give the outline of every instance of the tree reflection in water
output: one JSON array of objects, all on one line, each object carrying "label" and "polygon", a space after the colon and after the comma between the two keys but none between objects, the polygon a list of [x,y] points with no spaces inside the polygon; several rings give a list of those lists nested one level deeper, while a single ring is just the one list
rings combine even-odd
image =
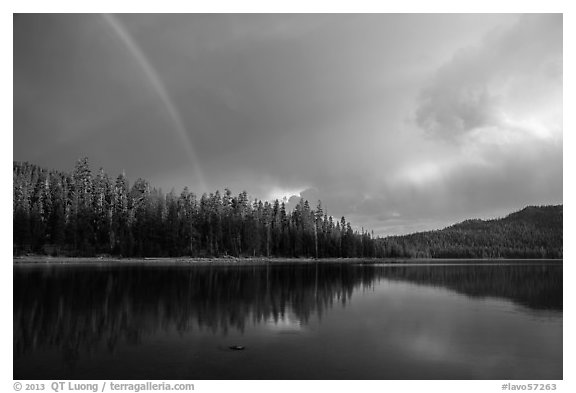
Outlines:
[{"label": "tree reflection in water", "polygon": [[337,304],[346,304],[357,290],[369,288],[384,280],[397,280],[424,285],[442,287],[472,297],[501,297],[533,309],[562,310],[562,264],[558,263],[526,265],[514,264],[498,265],[379,265],[337,263],[275,264],[253,266],[113,265],[82,266],[64,265],[14,267],[14,358],[42,348],[56,347],[62,351],[67,362],[73,364],[81,352],[89,352],[104,344],[112,352],[119,341],[137,344],[143,335],[173,328],[182,333],[196,329],[222,334],[232,329],[243,331],[248,324],[261,324],[290,319],[305,325],[311,317],[321,318],[326,311]]}]

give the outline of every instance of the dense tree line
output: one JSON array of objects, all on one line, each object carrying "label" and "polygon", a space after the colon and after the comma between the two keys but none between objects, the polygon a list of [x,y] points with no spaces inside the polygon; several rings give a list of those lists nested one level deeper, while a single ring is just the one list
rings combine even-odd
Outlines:
[{"label": "dense tree line", "polygon": [[28,163],[13,163],[13,229],[15,254],[30,252],[63,255],[91,256],[101,254],[118,255],[127,257],[224,256],[335,257],[374,257],[373,236],[366,232],[354,231],[344,217],[338,221],[324,212],[320,200],[313,209],[307,200],[301,199],[292,211],[287,211],[285,202],[275,201],[250,200],[245,191],[235,195],[228,189],[198,196],[186,188],[178,195],[173,192],[164,194],[143,179],[137,179],[131,187],[125,175],[121,173],[114,181],[101,169],[93,176],[88,164],[86,157],[78,161],[72,174],[46,170]]},{"label": "dense tree line", "polygon": [[339,220],[327,215],[319,200],[314,208],[304,198],[289,212],[284,202],[251,200],[245,191],[235,195],[228,189],[198,196],[186,188],[179,194],[172,192],[165,194],[140,178],[130,186],[124,173],[113,179],[102,169],[93,175],[85,158],[78,161],[71,174],[43,169],[33,164],[13,162],[13,228],[14,254],[35,253],[70,256],[114,255],[127,257],[234,256],[345,258],[562,258],[562,206],[530,207],[499,220],[469,220],[442,230],[379,238],[364,230],[356,231],[343,216]]}]

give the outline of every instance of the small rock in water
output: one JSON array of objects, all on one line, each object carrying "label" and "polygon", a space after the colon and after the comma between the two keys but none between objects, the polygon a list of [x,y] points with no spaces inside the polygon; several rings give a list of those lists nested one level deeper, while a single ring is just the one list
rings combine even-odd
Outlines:
[{"label": "small rock in water", "polygon": [[236,345],[228,347],[232,350],[243,350],[246,348],[243,346],[239,345]]}]

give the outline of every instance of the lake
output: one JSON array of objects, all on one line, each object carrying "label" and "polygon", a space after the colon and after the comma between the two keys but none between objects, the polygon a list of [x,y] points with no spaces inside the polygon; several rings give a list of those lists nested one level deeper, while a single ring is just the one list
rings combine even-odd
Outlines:
[{"label": "lake", "polygon": [[561,261],[480,263],[456,260],[452,263],[416,264],[331,263],[273,263],[248,266],[145,263],[111,264],[15,264],[13,270],[14,295],[13,312],[14,379],[417,379],[562,379],[562,332],[563,310]]}]

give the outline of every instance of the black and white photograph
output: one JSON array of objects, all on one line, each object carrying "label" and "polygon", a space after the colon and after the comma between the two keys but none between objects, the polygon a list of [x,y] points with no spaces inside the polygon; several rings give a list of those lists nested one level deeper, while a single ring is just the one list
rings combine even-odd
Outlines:
[{"label": "black and white photograph", "polygon": [[81,390],[78,380],[100,382],[97,391],[115,390],[113,381],[182,381],[179,391],[205,390],[193,381],[316,380],[394,381],[524,380],[535,388],[494,385],[492,390],[557,390],[565,377],[563,338],[563,13],[25,13],[13,12],[12,229],[13,381],[69,381],[62,392]]}]

